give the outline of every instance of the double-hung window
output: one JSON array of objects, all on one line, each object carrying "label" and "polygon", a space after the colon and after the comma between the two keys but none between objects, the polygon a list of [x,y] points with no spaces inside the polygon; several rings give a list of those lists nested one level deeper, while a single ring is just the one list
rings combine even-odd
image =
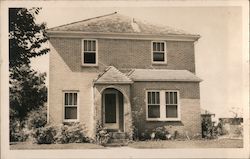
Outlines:
[{"label": "double-hung window", "polygon": [[168,93],[167,91],[165,95],[166,101],[165,99],[166,103],[166,117],[169,118],[177,118],[178,116],[178,99],[177,92],[173,91],[168,91]]},{"label": "double-hung window", "polygon": [[166,49],[166,42],[164,41],[153,41],[152,44],[152,62],[156,64],[158,63],[159,64],[163,64],[167,62]]},{"label": "double-hung window", "polygon": [[147,93],[147,103],[146,107],[147,113],[147,120],[165,121],[172,120],[180,120],[180,109],[179,96],[179,92],[174,90],[148,90]]},{"label": "double-hung window", "polygon": [[82,42],[83,49],[81,50],[83,50],[82,57],[82,64],[85,65],[97,65],[97,40],[91,40],[83,39]]},{"label": "double-hung window", "polygon": [[73,91],[71,92],[64,92],[64,121],[74,121],[78,120],[78,108],[79,110],[78,105],[79,105],[78,98],[78,92]]},{"label": "double-hung window", "polygon": [[151,91],[153,92],[148,92],[148,96],[147,94],[148,98],[148,118],[160,118],[160,95],[159,97],[160,93],[161,92],[155,91]]}]

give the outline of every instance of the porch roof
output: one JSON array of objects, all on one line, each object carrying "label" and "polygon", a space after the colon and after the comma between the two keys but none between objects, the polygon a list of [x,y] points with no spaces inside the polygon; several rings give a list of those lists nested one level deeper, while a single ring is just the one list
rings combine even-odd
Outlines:
[{"label": "porch roof", "polygon": [[134,81],[176,81],[195,82],[201,82],[202,80],[196,76],[196,75],[187,70],[177,70],[159,69],[135,69],[131,71],[128,76]]},{"label": "porch roof", "polygon": [[109,66],[103,73],[99,75],[99,77],[93,82],[96,84],[129,84],[134,82],[127,76],[121,72],[113,66]]}]

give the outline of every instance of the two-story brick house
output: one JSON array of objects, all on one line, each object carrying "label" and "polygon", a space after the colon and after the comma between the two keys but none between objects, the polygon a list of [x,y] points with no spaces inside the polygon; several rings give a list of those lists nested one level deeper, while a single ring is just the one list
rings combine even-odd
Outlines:
[{"label": "two-story brick house", "polygon": [[132,121],[136,121],[140,134],[147,129],[153,129],[160,126],[170,125],[180,133],[185,133],[194,134],[201,133],[200,112],[200,102],[199,83],[201,80],[195,76],[195,67],[194,44],[199,38],[199,35],[188,34],[182,31],[150,24],[115,13],[110,14],[64,25],[52,28],[48,30],[51,45],[49,79],[49,106],[48,110],[50,123],[57,124],[79,121],[85,125],[89,131],[90,136],[94,135],[97,121],[101,122],[104,126],[111,130],[129,133],[131,132]]}]

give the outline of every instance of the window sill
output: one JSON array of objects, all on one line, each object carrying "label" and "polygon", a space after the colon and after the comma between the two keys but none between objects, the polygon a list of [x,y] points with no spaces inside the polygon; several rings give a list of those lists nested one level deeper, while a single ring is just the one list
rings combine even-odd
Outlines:
[{"label": "window sill", "polygon": [[181,121],[181,119],[179,118],[167,118],[163,119],[159,118],[148,118],[145,120],[150,121]]},{"label": "window sill", "polygon": [[167,65],[167,62],[152,62],[152,65]]},{"label": "window sill", "polygon": [[98,67],[98,64],[83,64],[80,66],[85,67]]},{"label": "window sill", "polygon": [[68,120],[63,120],[63,124],[64,123],[76,122],[80,122],[79,121],[78,119],[70,119]]}]

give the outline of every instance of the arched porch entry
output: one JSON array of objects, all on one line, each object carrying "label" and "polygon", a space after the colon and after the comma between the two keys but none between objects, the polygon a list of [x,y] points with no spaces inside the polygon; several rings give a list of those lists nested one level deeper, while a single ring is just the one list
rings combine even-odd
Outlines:
[{"label": "arched porch entry", "polygon": [[101,122],[103,126],[107,127],[109,131],[113,131],[124,132],[130,134],[132,130],[131,128],[132,124],[131,106],[130,101],[130,85],[124,84],[119,85],[119,84],[115,85],[97,84],[96,83],[94,87],[95,109],[95,121],[97,122]]},{"label": "arched porch entry", "polygon": [[122,93],[118,90],[114,88],[106,88],[102,93],[102,120],[103,126],[107,128],[109,131],[113,131],[124,132],[124,98]]}]

